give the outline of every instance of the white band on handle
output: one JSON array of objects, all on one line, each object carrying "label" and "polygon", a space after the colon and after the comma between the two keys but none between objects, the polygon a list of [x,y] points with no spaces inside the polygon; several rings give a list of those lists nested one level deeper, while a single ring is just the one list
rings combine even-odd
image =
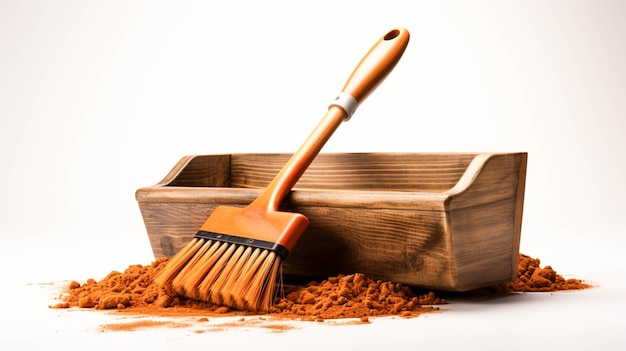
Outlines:
[{"label": "white band on handle", "polygon": [[342,108],[346,112],[346,116],[344,121],[348,121],[356,110],[358,106],[358,102],[353,96],[348,93],[344,92],[340,92],[338,96],[331,102],[329,106],[337,106]]}]

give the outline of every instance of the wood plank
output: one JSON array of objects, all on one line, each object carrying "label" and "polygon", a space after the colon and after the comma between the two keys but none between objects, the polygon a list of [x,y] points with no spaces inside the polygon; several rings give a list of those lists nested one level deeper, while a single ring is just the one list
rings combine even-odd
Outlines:
[{"label": "wood plank", "polygon": [[[316,189],[390,191],[438,192],[446,191],[456,184],[475,154],[443,154],[439,153],[425,154],[399,153],[321,153],[312,163],[293,189]],[[280,170],[282,166],[290,158],[289,154],[234,154],[231,163],[231,187],[265,187]]]}]

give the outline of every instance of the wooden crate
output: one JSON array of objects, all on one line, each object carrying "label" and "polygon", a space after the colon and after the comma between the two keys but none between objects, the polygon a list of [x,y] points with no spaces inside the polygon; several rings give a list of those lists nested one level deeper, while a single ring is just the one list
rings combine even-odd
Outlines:
[{"label": "wooden crate", "polygon": [[[363,273],[373,278],[437,290],[464,291],[515,280],[521,229],[527,158],[527,153],[321,153],[310,166],[284,202],[280,210],[304,213],[310,221],[310,225],[284,263],[284,274],[287,280],[323,279],[338,274]],[[196,155],[183,157],[163,180],[156,185],[138,189],[136,196],[155,257],[171,257],[191,239],[217,205],[245,206],[255,199],[288,160],[291,154],[222,154],[218,155]]]}]

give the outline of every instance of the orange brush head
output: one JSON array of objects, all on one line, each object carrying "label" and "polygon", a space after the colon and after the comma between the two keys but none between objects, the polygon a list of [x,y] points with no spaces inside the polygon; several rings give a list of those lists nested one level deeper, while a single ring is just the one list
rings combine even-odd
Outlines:
[{"label": "orange brush head", "polygon": [[250,206],[244,208],[219,206],[213,212],[190,243],[169,261],[168,265],[156,276],[155,281],[173,293],[242,310],[268,311],[275,293],[276,282],[282,262],[298,240],[308,225],[308,220],[303,214],[274,211],[259,211],[258,207]]}]

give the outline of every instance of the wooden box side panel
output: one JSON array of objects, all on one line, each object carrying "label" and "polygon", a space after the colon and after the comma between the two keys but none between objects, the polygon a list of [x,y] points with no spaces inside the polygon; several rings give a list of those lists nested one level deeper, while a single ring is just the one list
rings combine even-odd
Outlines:
[{"label": "wooden box side panel", "polygon": [[[337,274],[363,273],[374,278],[436,289],[449,289],[456,285],[453,267],[450,263],[450,237],[444,211],[424,211],[402,210],[319,207],[298,207],[288,202],[285,210],[304,213],[312,222],[285,261],[284,270],[286,278],[298,280],[324,279]],[[181,202],[142,202],[140,208],[155,257],[171,257],[182,249],[193,237],[217,204]],[[244,203],[231,205],[244,207]]]},{"label": "wooden box side panel", "polygon": [[450,234],[446,227],[445,212],[401,210],[315,207],[293,209],[304,212],[311,220],[311,224],[287,258],[284,265],[284,274],[290,278],[323,279],[339,274],[363,273],[373,278],[435,289],[447,289],[455,285],[452,267],[450,263]]},{"label": "wooden box side panel", "polygon": [[188,157],[188,160],[182,165],[176,167],[169,173],[175,173],[165,182],[160,183],[169,186],[206,187],[226,187],[230,186],[230,155],[200,155]]},{"label": "wooden box side panel", "polygon": [[478,207],[471,207],[455,211],[450,214],[450,227],[455,234],[453,238],[453,247],[452,252],[456,269],[456,280],[458,284],[454,290],[464,291],[512,281],[515,277],[517,270],[516,264],[519,251],[519,241],[515,238],[514,223],[511,219],[514,214],[514,208],[509,200]]},{"label": "wooden box side panel", "polygon": [[[454,187],[476,154],[412,153],[323,153],[318,155],[302,176],[294,188],[299,189],[351,190],[372,191],[435,192],[442,192]],[[261,188],[267,186],[288,160],[291,155],[285,154],[233,154],[231,160],[231,187],[252,187]]]},{"label": "wooden box side panel", "polygon": [[187,202],[175,203],[151,202],[141,202],[140,208],[149,239],[155,258],[166,257],[171,257],[183,248],[194,236],[213,210],[218,204],[194,203]]},{"label": "wooden box side panel", "polygon": [[459,286],[455,290],[463,291],[511,281],[516,278],[521,229],[526,168],[526,153],[494,155],[487,162],[469,189],[449,202],[457,204],[449,213],[450,229],[452,233],[452,251]]}]

